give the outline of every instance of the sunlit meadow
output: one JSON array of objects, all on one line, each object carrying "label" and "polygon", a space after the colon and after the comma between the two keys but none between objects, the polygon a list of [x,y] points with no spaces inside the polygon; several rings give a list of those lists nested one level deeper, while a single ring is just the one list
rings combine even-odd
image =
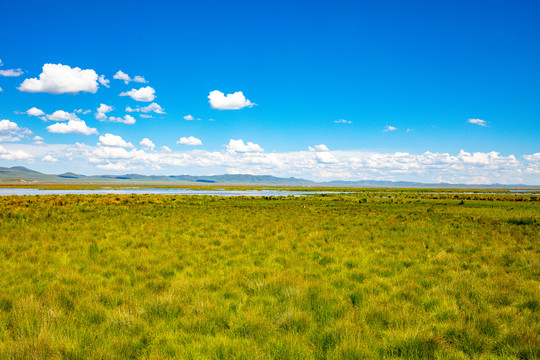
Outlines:
[{"label": "sunlit meadow", "polygon": [[89,195],[0,197],[0,359],[395,359],[534,359],[540,357],[540,280],[540,212],[538,195],[493,195],[374,190],[345,194],[279,198],[142,195]]}]

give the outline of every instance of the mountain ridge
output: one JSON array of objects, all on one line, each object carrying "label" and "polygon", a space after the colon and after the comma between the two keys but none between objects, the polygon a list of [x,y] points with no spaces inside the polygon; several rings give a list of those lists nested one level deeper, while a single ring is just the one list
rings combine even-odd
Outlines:
[{"label": "mountain ridge", "polygon": [[410,187],[417,188],[426,187],[453,188],[457,187],[462,188],[540,188],[536,185],[516,184],[480,184],[476,185],[464,184],[436,183],[426,183],[407,181],[353,180],[336,180],[325,182],[318,182],[294,177],[282,178],[270,175],[230,174],[196,176],[192,175],[148,175],[134,174],[112,175],[85,175],[68,172],[56,175],[52,174],[46,174],[20,166],[9,167],[0,167],[0,184],[49,184],[118,185],[247,185],[288,186],[304,186],[309,187],[318,186],[341,187]]}]

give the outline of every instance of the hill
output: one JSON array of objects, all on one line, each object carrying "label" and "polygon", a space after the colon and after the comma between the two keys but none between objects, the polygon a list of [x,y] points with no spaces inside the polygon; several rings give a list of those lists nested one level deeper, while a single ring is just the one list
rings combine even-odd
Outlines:
[{"label": "hill", "polygon": [[428,183],[397,181],[382,181],[370,180],[348,181],[340,180],[325,182],[317,182],[293,177],[283,178],[267,175],[235,174],[228,174],[205,176],[183,175],[147,175],[135,174],[113,175],[93,175],[89,176],[70,172],[56,175],[52,174],[46,174],[20,166],[10,167],[0,167],[0,184],[61,184],[132,185],[235,185],[256,185],[279,186],[302,186],[311,187],[316,186],[339,187],[360,187],[439,188],[539,188],[540,187],[521,184],[504,185],[500,184],[488,184],[474,185],[439,183]]}]

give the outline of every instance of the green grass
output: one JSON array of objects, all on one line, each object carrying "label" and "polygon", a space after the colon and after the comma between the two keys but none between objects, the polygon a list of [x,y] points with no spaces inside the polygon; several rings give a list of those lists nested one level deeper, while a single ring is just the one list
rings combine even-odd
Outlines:
[{"label": "green grass", "polygon": [[391,198],[374,191],[351,194],[286,198],[235,198],[133,195],[0,197],[0,359],[393,359],[537,359],[540,355],[540,253],[539,197],[524,195],[503,198],[496,195],[424,194],[412,191],[390,193]]}]

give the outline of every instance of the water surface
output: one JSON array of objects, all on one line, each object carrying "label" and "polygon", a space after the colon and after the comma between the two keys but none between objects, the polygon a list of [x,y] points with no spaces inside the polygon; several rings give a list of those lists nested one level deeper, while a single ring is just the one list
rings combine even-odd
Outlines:
[{"label": "water surface", "polygon": [[124,189],[106,188],[102,188],[94,190],[76,189],[65,190],[63,189],[46,189],[24,188],[0,188],[0,196],[20,195],[66,195],[70,194],[77,195],[116,194],[128,195],[135,194],[153,194],[176,195],[200,195],[223,196],[256,196],[260,197],[265,196],[302,196],[311,194],[332,193],[337,193],[339,192],[326,191],[322,192],[308,191],[267,190],[224,190],[219,189],[205,190],[199,190],[180,188],[130,188]]}]

